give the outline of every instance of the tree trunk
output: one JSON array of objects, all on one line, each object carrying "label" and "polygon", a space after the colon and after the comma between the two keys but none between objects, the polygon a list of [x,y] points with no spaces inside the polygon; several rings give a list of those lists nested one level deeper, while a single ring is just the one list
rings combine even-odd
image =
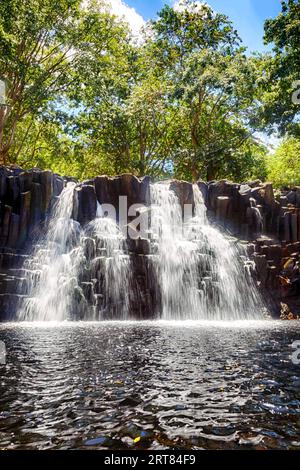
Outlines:
[{"label": "tree trunk", "polygon": [[7,152],[3,151],[0,148],[0,164],[2,165],[6,165],[7,157]]},{"label": "tree trunk", "polygon": [[212,181],[216,179],[216,168],[214,166],[213,162],[209,162],[207,166],[207,182]]}]

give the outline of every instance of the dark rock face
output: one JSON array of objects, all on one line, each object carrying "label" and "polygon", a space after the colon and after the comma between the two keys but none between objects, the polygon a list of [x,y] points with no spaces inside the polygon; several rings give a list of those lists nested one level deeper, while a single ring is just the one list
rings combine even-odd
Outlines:
[{"label": "dark rock face", "polygon": [[269,306],[275,317],[279,317],[283,311],[288,311],[292,319],[298,316],[300,312],[300,242],[290,244],[280,243],[274,244],[274,240],[266,238],[262,239],[258,239],[255,244],[255,250],[253,257],[255,263],[257,279],[261,290],[268,302]]},{"label": "dark rock face", "polygon": [[94,181],[97,199],[100,204],[109,204],[113,206],[116,212],[116,215],[118,222],[120,217],[119,209],[120,205],[120,197],[124,198],[121,204],[126,204],[127,208],[131,207],[133,205],[138,204],[149,205],[150,201],[150,177],[145,177],[140,179],[130,174],[125,174],[113,178],[106,176],[97,176]]},{"label": "dark rock face", "polygon": [[95,189],[94,185],[83,185],[76,188],[74,192],[74,205],[73,218],[79,222],[83,226],[92,220],[96,217],[97,207],[97,201]]},{"label": "dark rock face", "polygon": [[170,189],[176,193],[174,194],[176,194],[182,209],[182,212],[184,209],[184,205],[188,205],[192,207],[192,212],[194,209],[194,197],[193,186],[191,183],[183,181],[173,180],[170,185]]},{"label": "dark rock face", "polygon": [[65,184],[64,179],[50,171],[43,171],[36,169],[24,171],[20,168],[14,167],[0,167],[0,247],[23,248],[33,228],[45,218],[54,196],[58,196],[61,192]]},{"label": "dark rock face", "polygon": [[[262,183],[258,181],[250,182],[239,185],[225,180],[208,183],[207,188],[207,206],[217,221],[222,222],[223,225],[237,235],[247,239],[256,239],[258,235],[263,234],[268,235],[287,242],[297,242],[300,238],[300,200],[298,188],[279,195],[275,198],[273,188],[271,183]],[[202,193],[206,194],[206,186],[201,182]],[[258,230],[260,223],[262,227]],[[295,201],[293,205],[291,201]]]}]

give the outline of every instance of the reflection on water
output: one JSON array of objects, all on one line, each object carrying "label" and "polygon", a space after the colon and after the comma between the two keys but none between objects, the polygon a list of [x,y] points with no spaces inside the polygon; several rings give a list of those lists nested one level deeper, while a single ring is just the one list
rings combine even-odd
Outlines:
[{"label": "reflection on water", "polygon": [[300,366],[294,365],[290,359],[292,342],[300,339],[300,324],[293,322],[270,322],[248,323],[172,323],[164,322],[142,323],[124,323],[6,324],[0,325],[0,339],[7,344],[7,365],[0,368],[0,447],[12,449],[51,449],[88,448],[106,449],[147,448],[156,449],[175,448],[184,449],[257,448],[300,448]]}]

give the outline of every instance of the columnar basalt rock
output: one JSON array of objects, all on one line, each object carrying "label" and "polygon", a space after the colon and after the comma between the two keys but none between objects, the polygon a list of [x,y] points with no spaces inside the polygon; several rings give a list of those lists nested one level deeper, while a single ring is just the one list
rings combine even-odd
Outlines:
[{"label": "columnar basalt rock", "polygon": [[74,193],[74,205],[73,218],[79,222],[83,226],[87,223],[91,221],[96,217],[97,207],[97,199],[94,185],[84,184],[84,185],[76,187]]},{"label": "columnar basalt rock", "polygon": [[[226,180],[214,181],[207,184],[207,206],[213,216],[218,220],[225,224],[226,228],[232,231],[235,235],[254,239],[258,236],[258,232],[274,237],[280,241],[293,242],[300,240],[300,188],[295,188],[289,191],[284,191],[275,195],[271,183],[262,183],[258,181],[250,182],[238,185]],[[199,182],[203,193],[206,194],[206,183]],[[263,226],[258,230],[260,224]]]},{"label": "columnar basalt rock", "polygon": [[116,209],[116,216],[119,221],[119,213],[120,197],[126,197],[126,207],[128,208],[136,204],[149,205],[150,201],[150,177],[145,177],[140,179],[130,174],[124,174],[117,177],[97,176],[94,180],[95,188],[97,199],[100,204],[110,204]]},{"label": "columnar basalt rock", "polygon": [[191,183],[184,181],[173,180],[170,184],[170,189],[174,191],[178,198],[181,207],[183,212],[184,212],[185,208],[185,206],[189,206],[192,213],[194,210],[194,197],[193,186]]},{"label": "columnar basalt rock", "polygon": [[44,220],[50,207],[54,195],[60,195],[65,183],[63,178],[54,174],[50,171],[44,171],[36,169],[25,171],[17,167],[0,167],[0,230],[1,234],[0,239],[0,243],[2,247],[23,248],[34,226]]},{"label": "columnar basalt rock", "polygon": [[[138,178],[130,174],[124,174],[116,177],[100,176],[80,184],[72,178],[64,178],[47,170],[32,169],[24,171],[17,167],[0,167],[0,318],[10,318],[11,312],[22,300],[27,293],[23,265],[28,253],[38,237],[47,228],[47,216],[69,180],[75,182],[73,213],[74,220],[83,227],[96,217],[97,205],[110,204],[115,208],[117,219],[120,223],[119,198],[126,197],[126,209],[136,204],[146,206],[145,212],[149,211],[151,178]],[[208,209],[209,216],[236,236],[249,241],[248,252],[255,267],[255,278],[263,294],[267,298],[275,316],[279,316],[283,304],[296,316],[300,311],[300,187],[274,192],[272,184],[255,181],[238,184],[225,180],[209,182],[198,181],[198,185]],[[136,239],[128,237],[124,242],[124,249],[130,260],[133,284],[129,293],[130,310],[134,318],[150,318],[161,304],[154,284],[158,282],[151,258],[156,256],[154,245],[147,238],[142,238],[137,234]],[[101,310],[104,300],[101,290],[105,282],[102,274],[105,258],[91,237],[87,237],[83,245],[86,258],[93,260],[89,269],[83,266],[80,281],[80,288],[76,293],[79,319],[84,313],[85,309],[94,303]],[[177,196],[182,210],[186,204],[195,207],[193,184],[184,181],[170,180],[170,188]],[[129,230],[134,216],[130,215],[127,221]]]},{"label": "columnar basalt rock", "polygon": [[296,318],[300,313],[300,242],[287,244],[286,242],[274,244],[274,239],[265,238],[256,240],[253,256],[255,262],[257,279],[261,290],[265,297],[275,317],[279,317],[283,311],[289,310],[290,319]]}]

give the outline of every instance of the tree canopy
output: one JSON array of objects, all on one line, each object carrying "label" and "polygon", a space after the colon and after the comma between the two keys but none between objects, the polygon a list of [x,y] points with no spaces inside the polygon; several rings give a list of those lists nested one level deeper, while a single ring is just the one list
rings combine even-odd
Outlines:
[{"label": "tree canopy", "polygon": [[138,42],[125,21],[113,15],[104,0],[23,0],[2,0],[0,4],[0,77],[6,84],[6,106],[0,105],[0,163],[50,169],[82,179],[101,174],[113,174],[128,172],[141,176],[147,174],[156,178],[167,176],[193,180],[223,178],[237,179],[264,178],[272,160],[266,158],[267,150],[255,134],[257,130],[297,134],[299,106],[292,103],[291,95],[299,68],[299,2],[290,0],[282,3],[282,12],[276,19],[266,21],[265,41],[274,43],[274,52],[266,56],[250,55],[245,51],[237,32],[227,16],[213,11],[209,5],[189,0],[182,0],[177,7],[164,6],[155,19],[147,23]]},{"label": "tree canopy", "polygon": [[282,136],[286,133],[300,137],[300,131],[299,119],[300,115],[300,47],[300,4],[298,0],[290,0],[286,1],[282,1],[282,12],[274,19],[268,19],[265,24],[265,35],[264,39],[267,44],[273,44],[273,54],[263,60],[263,68],[262,72],[263,76],[261,92],[261,109],[258,115],[261,127],[271,132],[276,128]]}]

